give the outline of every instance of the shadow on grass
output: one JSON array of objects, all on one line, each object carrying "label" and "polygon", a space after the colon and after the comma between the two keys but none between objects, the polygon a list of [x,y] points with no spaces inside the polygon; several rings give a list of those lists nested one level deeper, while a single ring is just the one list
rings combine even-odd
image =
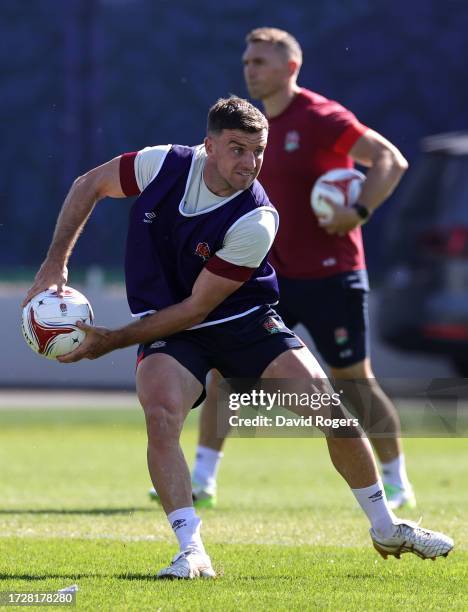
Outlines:
[{"label": "shadow on grass", "polygon": [[135,581],[152,581],[156,580],[156,572],[153,574],[119,574],[115,575],[111,574],[99,574],[91,573],[63,574],[51,573],[35,574],[17,573],[0,573],[0,581],[16,580],[35,581],[40,581],[48,579],[55,579],[75,581],[79,579],[91,578],[128,580]]},{"label": "shadow on grass", "polygon": [[91,573],[70,573],[66,574],[50,573],[45,572],[40,574],[16,573],[0,573],[0,581],[15,580],[20,580],[39,581],[47,579],[52,579],[75,580],[89,578],[110,579],[108,578],[114,579],[136,581],[152,581],[156,579],[156,573],[125,573],[119,574],[105,573],[101,574]]},{"label": "shadow on grass", "polygon": [[[114,579],[130,581],[150,581],[152,582],[157,580],[156,573],[128,573],[120,574],[72,573],[67,574],[45,573],[38,575],[28,574],[0,573],[0,581],[15,580],[36,581],[40,581],[48,579],[55,579],[75,581],[81,579],[91,578],[108,579]],[[240,576],[235,577],[235,583],[275,583],[288,584],[295,583],[299,580],[310,580],[310,574],[306,574],[302,576],[297,575],[269,576],[260,575]],[[372,574],[364,574],[360,575],[348,575],[347,578],[356,579],[371,579],[376,577]],[[225,577],[222,572],[218,574],[218,580]]]},{"label": "shadow on grass", "polygon": [[142,573],[138,573],[118,574],[113,577],[120,580],[137,581],[152,581],[156,580],[156,575],[159,570],[155,570],[154,574],[148,573],[144,574]]},{"label": "shadow on grass", "polygon": [[22,515],[26,514],[39,515],[53,514],[54,515],[119,515],[117,514],[129,515],[136,512],[154,512],[155,508],[154,507],[140,507],[118,508],[105,508],[61,509],[54,508],[50,509],[0,509],[0,515],[11,514],[17,514]]},{"label": "shadow on grass", "polygon": [[65,574],[45,573],[40,575],[24,574],[4,574],[0,573],[0,581],[11,580],[41,581],[47,579],[54,579],[67,580],[73,581],[78,579],[87,578],[92,578],[101,577],[94,574]]},{"label": "shadow on grass", "polygon": [[[309,579],[311,575],[307,574],[303,576],[289,576],[285,575],[281,576],[260,576],[262,575],[254,576],[255,575],[247,576],[235,576],[235,577],[227,575],[225,576],[223,571],[217,571],[217,579],[224,579],[222,578],[235,579],[235,583],[244,582],[256,583],[263,582],[269,582],[292,583],[300,579]],[[156,580],[156,574],[147,574],[130,573],[126,574],[118,574],[113,577],[120,580],[137,581],[152,581]],[[174,582],[178,582],[176,579]]]}]

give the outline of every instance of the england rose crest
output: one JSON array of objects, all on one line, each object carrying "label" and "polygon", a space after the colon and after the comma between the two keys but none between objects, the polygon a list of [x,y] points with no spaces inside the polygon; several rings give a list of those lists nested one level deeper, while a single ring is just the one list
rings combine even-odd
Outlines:
[{"label": "england rose crest", "polygon": [[263,327],[271,334],[273,334],[279,332],[281,327],[280,323],[275,319],[272,317],[268,317],[263,323]]},{"label": "england rose crest", "polygon": [[344,344],[349,341],[349,337],[348,330],[344,327],[339,327],[341,328],[336,328],[334,332],[336,344],[340,345]]},{"label": "england rose crest", "polygon": [[199,242],[196,247],[195,252],[195,254],[201,257],[204,261],[208,260],[211,256],[210,249],[209,245],[205,242]]}]

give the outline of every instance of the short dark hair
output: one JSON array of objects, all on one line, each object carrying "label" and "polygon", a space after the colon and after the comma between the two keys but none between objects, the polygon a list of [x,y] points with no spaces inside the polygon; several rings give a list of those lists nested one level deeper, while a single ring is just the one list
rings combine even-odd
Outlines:
[{"label": "short dark hair", "polygon": [[235,96],[231,96],[228,98],[221,98],[209,109],[207,124],[207,132],[220,134],[224,129],[233,130],[239,130],[251,133],[255,133],[264,130],[268,130],[268,121],[261,111],[246,100]]}]

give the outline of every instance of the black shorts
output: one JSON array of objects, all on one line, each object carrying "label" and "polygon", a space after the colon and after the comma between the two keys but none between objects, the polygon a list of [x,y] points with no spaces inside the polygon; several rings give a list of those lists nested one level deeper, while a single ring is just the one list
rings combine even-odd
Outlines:
[{"label": "black shorts", "polygon": [[[266,305],[245,316],[226,322],[193,330],[188,330],[139,346],[138,351],[137,363],[149,355],[159,353],[170,355],[185,367],[197,378],[204,388],[207,374],[213,368],[219,370],[224,378],[235,378],[254,379],[259,378],[268,365],[283,352],[304,346],[301,340],[286,326],[276,311]],[[204,392],[196,404],[197,406],[204,398]]]},{"label": "black shorts", "polygon": [[328,365],[337,368],[344,368],[355,364],[365,359],[369,353],[368,293],[369,289],[367,274],[365,270],[344,273],[321,279],[290,279],[279,276],[280,302],[277,309],[287,326],[292,329],[298,323],[303,324],[311,335],[318,351]]}]

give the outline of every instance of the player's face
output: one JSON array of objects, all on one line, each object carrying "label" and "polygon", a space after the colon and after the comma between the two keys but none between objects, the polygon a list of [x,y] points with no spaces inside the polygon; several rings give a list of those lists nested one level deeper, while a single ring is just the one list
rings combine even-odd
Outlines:
[{"label": "player's face", "polygon": [[244,68],[244,76],[249,94],[253,99],[263,99],[268,98],[287,86],[291,76],[291,73],[288,61],[284,54],[279,50],[275,48],[273,44],[265,42],[249,43],[242,57]]},{"label": "player's face", "polygon": [[258,175],[262,165],[264,152],[267,142],[267,129],[254,133],[250,133],[239,130],[224,130],[219,134],[208,135],[205,140],[205,146],[208,156],[207,164],[205,168],[205,180],[209,188],[220,195],[228,195],[237,191],[248,189]]}]

